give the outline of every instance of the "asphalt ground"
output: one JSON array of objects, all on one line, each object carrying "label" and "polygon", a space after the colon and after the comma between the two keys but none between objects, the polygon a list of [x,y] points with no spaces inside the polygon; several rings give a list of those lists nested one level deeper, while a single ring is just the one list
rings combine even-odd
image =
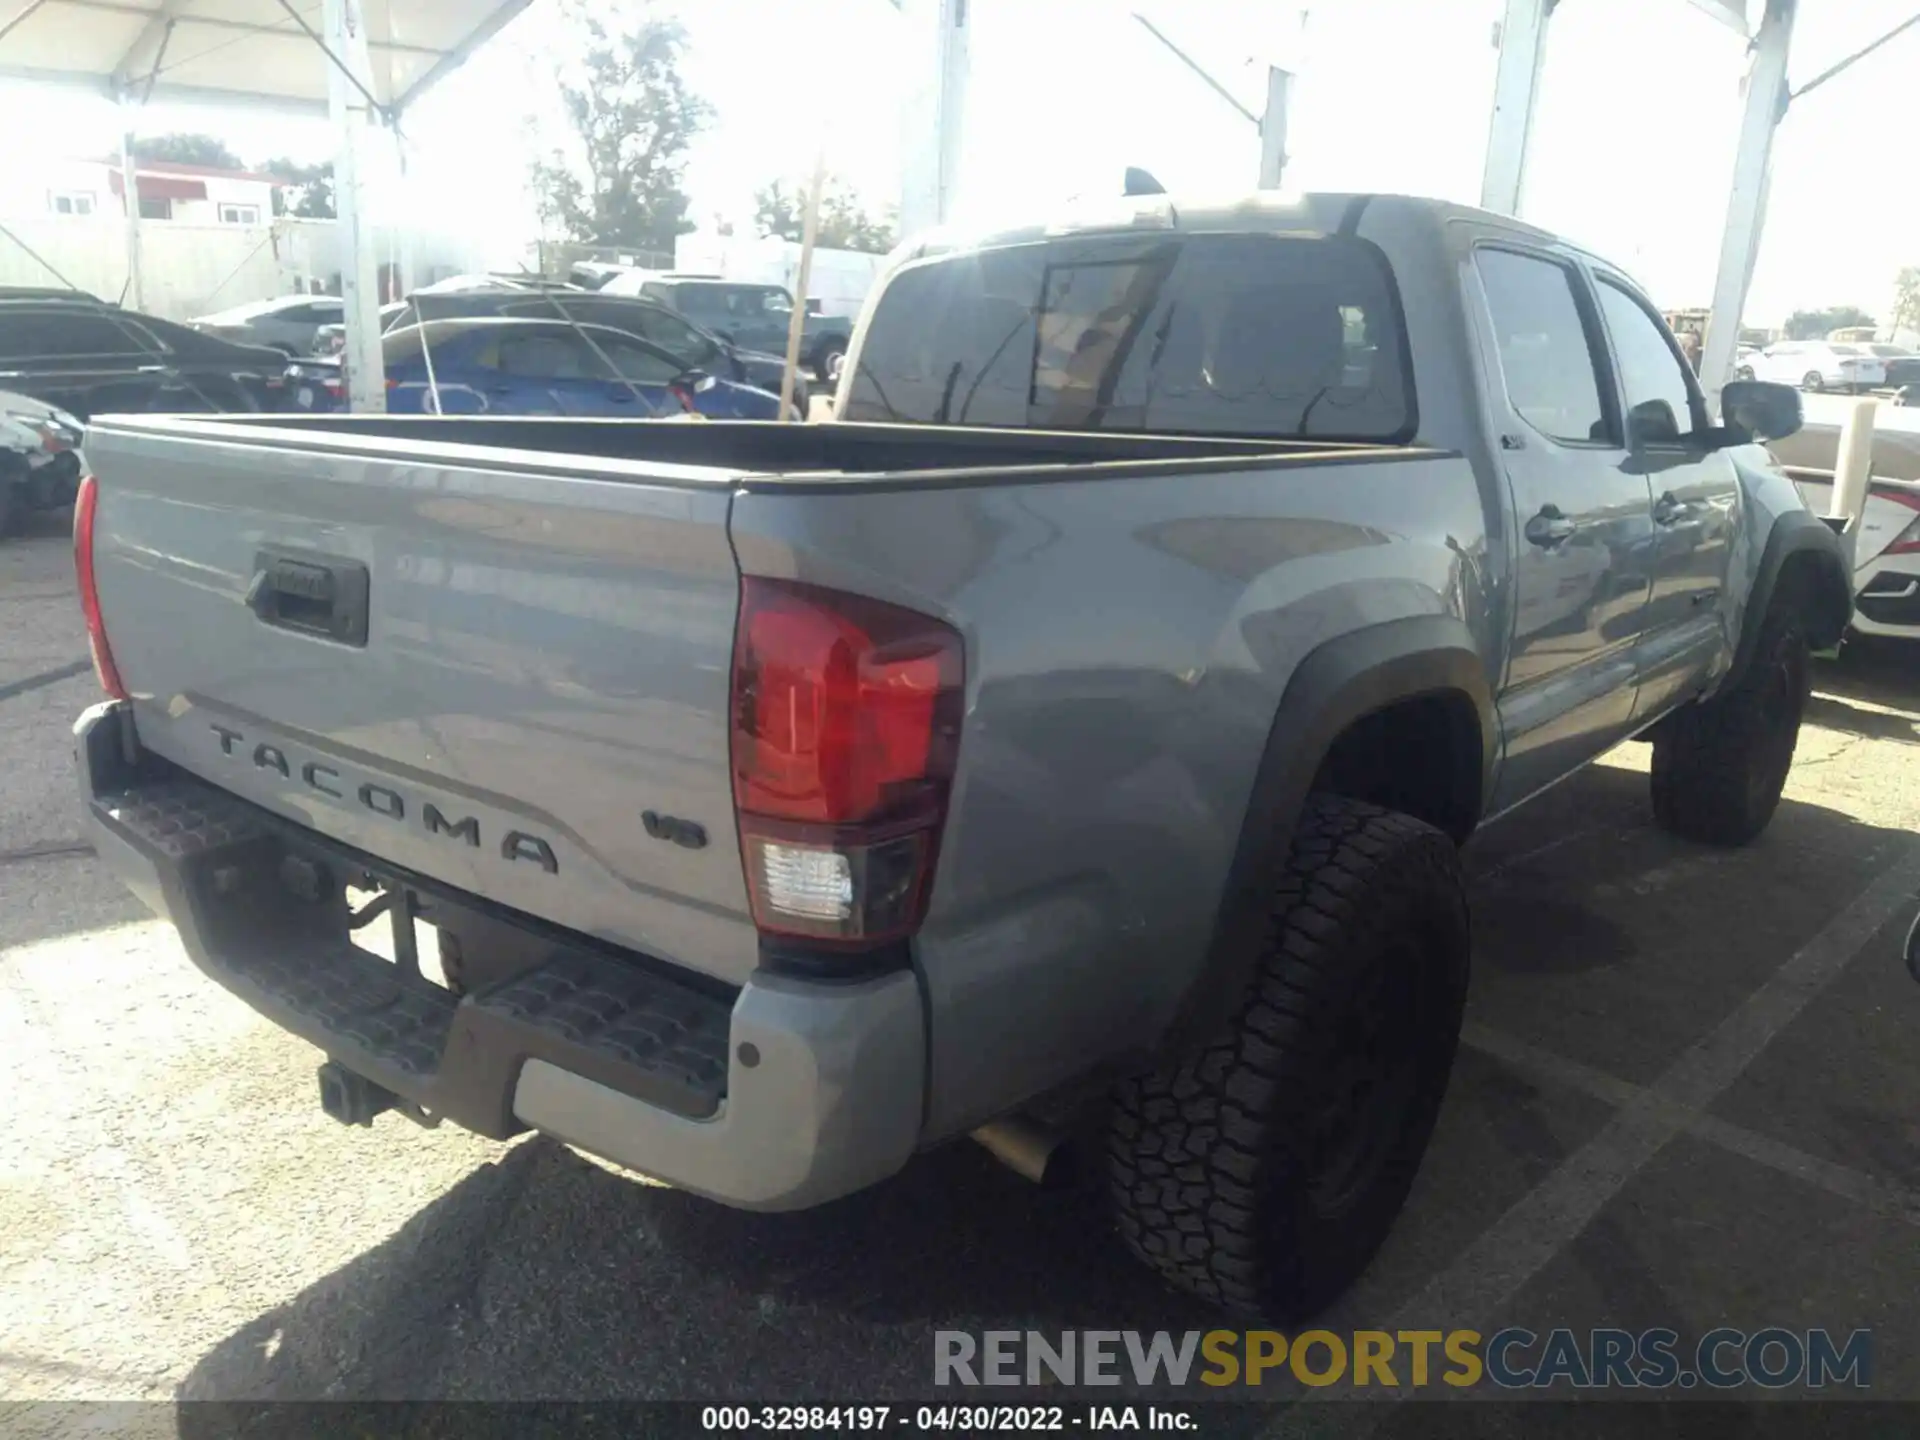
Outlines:
[{"label": "asphalt ground", "polygon": [[[98,869],[82,842],[67,727],[95,692],[71,585],[63,515],[0,547],[0,1184],[0,1396],[35,1400],[298,1399],[950,1399],[932,1388],[934,1330],[1211,1329],[1220,1319],[1131,1264],[1111,1234],[1094,1189],[1035,1190],[967,1143],[924,1157],[893,1182],[809,1214],[749,1216],[647,1183],[535,1136],[504,1145],[386,1115],[367,1131],[337,1126],[315,1104],[315,1052],[267,1024],[192,968],[174,937]],[[1823,663],[1786,802],[1761,842],[1732,854],[1686,845],[1651,826],[1642,746],[1626,746],[1470,847],[1476,956],[1467,1040],[1410,1206],[1365,1280],[1320,1323],[1330,1329],[1625,1327],[1872,1330],[1872,1397],[1920,1398],[1920,991],[1898,963],[1899,940],[1920,901],[1920,655],[1888,648]],[[1431,1407],[1321,1406],[1334,1430],[1429,1434]],[[56,1427],[80,1411],[56,1405],[36,1412]],[[1299,1407],[1248,1425],[1297,1426]]]}]

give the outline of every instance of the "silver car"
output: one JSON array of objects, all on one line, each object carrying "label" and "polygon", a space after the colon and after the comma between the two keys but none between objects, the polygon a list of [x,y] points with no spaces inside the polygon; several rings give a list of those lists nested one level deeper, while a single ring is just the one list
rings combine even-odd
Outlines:
[{"label": "silver car", "polygon": [[344,306],[339,296],[291,295],[251,303],[189,321],[194,328],[239,342],[257,344],[282,351],[291,357],[311,353],[317,333],[324,326],[344,323]]}]

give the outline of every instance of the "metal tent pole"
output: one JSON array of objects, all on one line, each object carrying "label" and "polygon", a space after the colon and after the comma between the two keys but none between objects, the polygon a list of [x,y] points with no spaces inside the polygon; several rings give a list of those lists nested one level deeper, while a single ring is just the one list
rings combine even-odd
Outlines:
[{"label": "metal tent pole", "polygon": [[122,124],[120,158],[125,216],[125,242],[127,278],[123,291],[126,304],[136,311],[144,310],[144,295],[140,248],[141,235],[136,163],[133,154],[133,113],[131,100],[123,98],[120,102]]},{"label": "metal tent pole", "polygon": [[1795,11],[1794,0],[1767,0],[1766,12],[1751,43],[1743,110],[1710,313],[1698,371],[1712,408],[1717,411],[1720,392],[1732,372],[1742,314],[1757,256],[1764,216],[1772,141],[1788,100],[1786,75]]},{"label": "metal tent pole", "polygon": [[1556,0],[1507,0],[1498,35],[1499,54],[1493,109],[1484,163],[1480,206],[1499,213],[1518,215],[1521,206],[1536,100],[1544,59],[1548,22]]},{"label": "metal tent pole", "polygon": [[969,62],[968,33],[968,0],[897,0],[907,23],[912,26],[916,63],[930,71],[924,83],[916,87],[911,98],[900,212],[900,232],[903,239],[945,222],[951,216],[958,176]]},{"label": "metal tent pole", "polygon": [[1277,189],[1281,187],[1287,156],[1287,128],[1292,74],[1276,66],[1269,66],[1266,103],[1259,125],[1261,150],[1258,177],[1258,189]]},{"label": "metal tent pole", "polygon": [[379,322],[378,240],[367,213],[361,188],[364,144],[373,117],[368,42],[361,0],[323,0],[323,44],[333,62],[328,65],[329,113],[336,130],[335,193],[346,339],[343,355],[347,370],[349,408],[356,413],[385,412],[386,390]]}]

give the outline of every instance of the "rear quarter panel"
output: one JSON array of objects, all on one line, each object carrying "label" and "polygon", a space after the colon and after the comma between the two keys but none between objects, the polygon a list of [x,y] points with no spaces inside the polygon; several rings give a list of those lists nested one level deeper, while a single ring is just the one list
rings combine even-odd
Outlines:
[{"label": "rear quarter panel", "polygon": [[952,807],[927,922],[915,950],[931,1010],[930,1140],[962,1131],[1116,1056],[1148,1047],[1165,1029],[1204,958],[1259,762],[1286,682],[1300,660],[1328,638],[1415,615],[1462,618],[1490,656],[1496,622],[1482,608],[1487,540],[1479,492],[1466,460],[1442,457],[1203,471],[1148,464],[1121,476],[975,485],[928,476],[891,488],[750,488],[735,500],[731,531],[742,569],[861,592],[945,618],[967,642],[967,712]]}]

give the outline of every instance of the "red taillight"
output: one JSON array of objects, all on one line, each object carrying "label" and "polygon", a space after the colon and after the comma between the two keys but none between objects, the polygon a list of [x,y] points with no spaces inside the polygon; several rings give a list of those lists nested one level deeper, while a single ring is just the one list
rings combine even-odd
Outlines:
[{"label": "red taillight", "polygon": [[96,479],[90,473],[81,478],[74,506],[74,548],[77,584],[96,674],[103,689],[112,698],[126,701],[129,697],[117,671],[108,643],[98,596],[94,563],[95,529],[98,491]]},{"label": "red taillight", "polygon": [[940,621],[882,602],[790,582],[748,577],[743,582],[732,678],[732,756],[734,795],[755,922],[761,930],[865,946],[902,938],[915,930],[923,916],[958,747],[963,695],[963,647],[959,634]]}]

